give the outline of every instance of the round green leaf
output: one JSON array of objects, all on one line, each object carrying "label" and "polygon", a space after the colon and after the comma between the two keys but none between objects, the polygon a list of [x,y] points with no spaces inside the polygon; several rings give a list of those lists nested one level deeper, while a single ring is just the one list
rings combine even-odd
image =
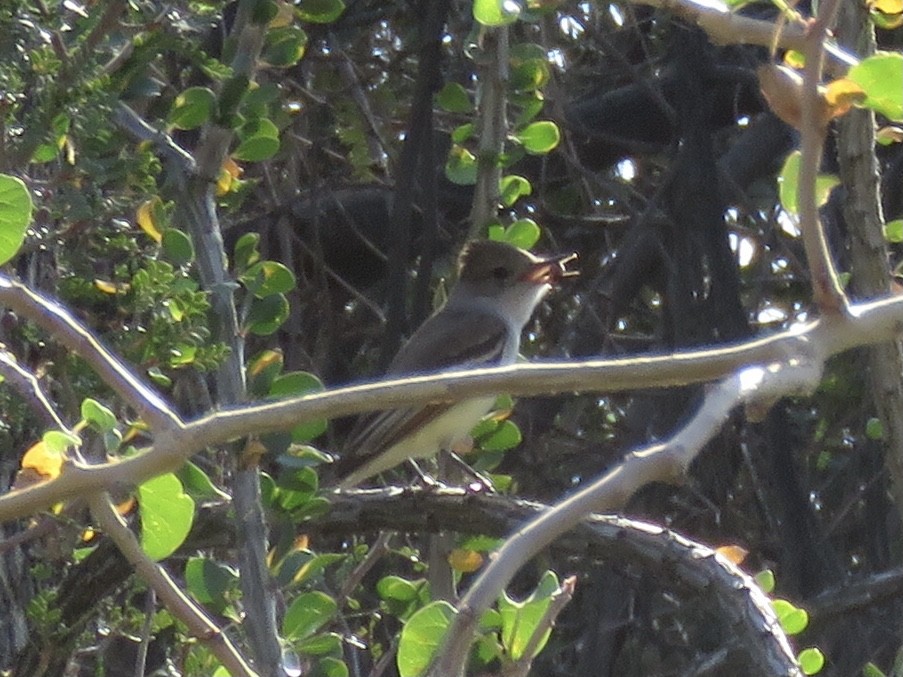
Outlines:
[{"label": "round green leaf", "polygon": [[308,638],[303,639],[295,643],[295,647],[298,652],[305,655],[311,655],[315,656],[329,654],[337,654],[341,652],[343,644],[341,636],[336,633],[319,633]]},{"label": "round green leaf", "polygon": [[179,94],[174,101],[168,116],[169,123],[175,128],[185,130],[198,128],[209,120],[216,105],[216,98],[212,90],[204,87],[192,87]]},{"label": "round green leaf", "polygon": [[[502,622],[501,640],[511,658],[516,661],[523,657],[532,637],[539,629],[552,597],[559,589],[558,577],[551,571],[547,571],[536,588],[524,602],[515,602],[504,592],[498,604]],[[535,646],[533,656],[537,655],[545,645],[551,631],[546,629],[543,637]]]},{"label": "round green leaf", "polygon": [[294,289],[296,282],[295,276],[289,268],[279,262],[267,260],[259,262],[250,267],[240,278],[250,292],[258,298],[263,298],[270,295],[286,293]]},{"label": "round green leaf", "polygon": [[377,584],[377,592],[380,597],[385,600],[393,600],[403,602],[409,602],[417,599],[419,586],[413,582],[399,576],[389,575],[381,579]]},{"label": "round green leaf", "polygon": [[520,444],[522,437],[521,433],[517,425],[509,419],[501,422],[495,430],[485,438],[480,440],[480,447],[487,451],[504,451],[515,447]]},{"label": "round green leaf", "polygon": [[453,143],[460,144],[472,137],[474,135],[475,127],[474,123],[466,123],[455,128],[452,132],[451,136]]},{"label": "round green leaf", "polygon": [[558,145],[560,141],[560,132],[558,127],[553,121],[538,121],[530,124],[514,136],[522,144],[528,153],[535,154],[546,154]]},{"label": "round green leaf", "polygon": [[174,265],[179,266],[187,265],[194,260],[195,254],[191,239],[187,234],[180,230],[173,228],[169,228],[164,231],[161,242],[162,247],[167,257]]},{"label": "round green leaf", "polygon": [[[779,197],[782,207],[789,213],[798,214],[798,193],[799,175],[801,155],[799,151],[795,151],[788,156],[778,177]],[[819,207],[826,203],[832,189],[839,184],[839,179],[832,175],[818,175],[816,179],[816,202]]]},{"label": "round green leaf", "polygon": [[336,601],[328,595],[319,591],[315,591],[302,594],[294,600],[286,611],[282,626],[283,635],[290,639],[300,639],[311,635],[331,619],[338,609]]},{"label": "round green leaf", "polygon": [[824,668],[826,660],[824,654],[818,648],[813,647],[802,650],[796,659],[805,675],[814,675],[818,673]]},{"label": "round green leaf", "polygon": [[513,0],[474,0],[473,9],[473,17],[482,25],[491,27],[507,25],[516,21],[521,12],[521,7],[520,3]]},{"label": "round green leaf", "polygon": [[458,185],[472,185],[476,182],[477,172],[477,165],[475,156],[465,148],[459,145],[453,145],[449,152],[448,159],[445,166],[445,174],[449,181]]},{"label": "round green leaf", "polygon": [[308,42],[307,32],[296,26],[286,26],[280,28],[270,29],[267,33],[262,55],[263,60],[272,66],[279,67],[287,67],[295,65],[304,55]]},{"label": "round green leaf", "polygon": [[397,666],[401,677],[418,677],[426,671],[443,640],[449,625],[455,613],[454,607],[444,601],[436,601],[425,606],[414,613],[403,627],[399,642],[397,657]]},{"label": "round green leaf", "polygon": [[[322,382],[313,374],[301,371],[285,373],[275,378],[271,386],[268,396],[272,398],[282,398],[303,395],[309,393],[322,391],[324,387]],[[300,424],[292,429],[292,441],[299,444],[310,441],[324,432],[327,427],[327,419],[315,419]]]},{"label": "round green leaf", "polygon": [[185,565],[185,578],[188,590],[197,601],[203,604],[213,604],[220,608],[226,603],[225,595],[238,582],[238,574],[234,569],[209,558],[205,557],[191,557]]},{"label": "round green leaf", "polygon": [[269,335],[277,331],[287,318],[290,310],[288,301],[283,294],[274,294],[261,299],[254,299],[248,318],[247,325],[250,332],[256,335],[263,336]]},{"label": "round green leaf", "polygon": [[235,159],[243,161],[254,162],[262,161],[271,157],[277,153],[280,147],[279,139],[266,136],[255,136],[243,140],[232,154]]},{"label": "round green leaf", "polygon": [[114,413],[111,410],[92,398],[87,398],[82,402],[81,409],[81,418],[96,427],[99,431],[104,432],[114,429],[118,423]]},{"label": "round green leaf", "polygon": [[884,438],[884,429],[882,421],[879,418],[873,417],[867,421],[865,428],[866,437],[871,440],[880,440]]},{"label": "round green leaf", "polygon": [[898,243],[903,242],[903,219],[895,219],[886,223],[884,227],[884,234],[887,241],[893,243]]},{"label": "round green leaf", "polygon": [[436,94],[436,104],[445,111],[453,113],[470,113],[474,111],[474,106],[467,92],[463,86],[454,82],[447,82],[442,89]]},{"label": "round green leaf", "polygon": [[215,485],[207,474],[198,466],[190,461],[187,461],[176,473],[186,491],[192,495],[200,498],[221,501],[230,499],[229,495],[221,490]]},{"label": "round green leaf", "polygon": [[346,677],[350,674],[347,665],[340,659],[330,656],[325,656],[318,662],[317,667],[318,673],[324,677]]},{"label": "round green leaf", "polygon": [[775,575],[773,571],[769,569],[765,569],[756,574],[754,578],[757,585],[767,594],[773,593],[776,584]]},{"label": "round green leaf", "polygon": [[506,207],[510,207],[521,197],[530,195],[532,192],[532,186],[527,178],[517,175],[509,175],[502,178],[500,184],[500,201]]},{"label": "round green leaf", "polygon": [[345,6],[343,0],[302,0],[300,7],[296,10],[299,18],[304,21],[321,24],[333,23],[344,12]]},{"label": "round green leaf", "polygon": [[259,260],[260,256],[258,248],[260,237],[258,233],[251,232],[241,236],[236,243],[233,255],[233,265],[236,271],[240,272],[244,271]]},{"label": "round green leaf", "polygon": [[81,438],[75,434],[59,430],[52,430],[45,432],[42,436],[42,440],[49,450],[57,454],[63,454],[71,447],[77,446],[81,444]]},{"label": "round green leaf", "polygon": [[189,532],[193,522],[195,502],[184,491],[181,483],[174,474],[168,473],[154,478],[138,486],[139,511],[141,524],[141,541],[142,547],[148,556],[155,560],[161,560],[172,554],[183,543]]},{"label": "round green leaf", "polygon": [[903,54],[896,52],[878,52],[866,58],[850,69],[847,78],[857,83],[867,93],[867,98],[861,105],[870,108],[894,121],[903,121]]},{"label": "round green leaf", "polygon": [[28,189],[22,180],[16,177],[5,175],[0,175],[0,264],[6,263],[17,253],[23,242],[28,225],[31,221],[33,205]]},{"label": "round green leaf", "polygon": [[809,619],[808,614],[805,610],[795,606],[786,600],[775,599],[772,604],[781,626],[784,630],[786,634],[791,635],[799,634],[807,627]]},{"label": "round green leaf", "polygon": [[533,219],[527,218],[516,220],[506,228],[502,240],[508,243],[523,249],[529,249],[533,247],[539,239],[541,233],[541,229]]}]

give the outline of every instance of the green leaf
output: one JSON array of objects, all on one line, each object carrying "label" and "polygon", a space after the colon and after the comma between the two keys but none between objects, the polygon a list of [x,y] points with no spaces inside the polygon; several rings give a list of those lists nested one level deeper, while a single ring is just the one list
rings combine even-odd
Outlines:
[{"label": "green leaf", "polygon": [[317,677],[346,677],[350,674],[347,665],[340,659],[330,656],[326,656],[320,660],[317,666]]},{"label": "green leaf", "polygon": [[480,447],[487,451],[504,451],[516,447],[521,443],[522,437],[521,433],[517,425],[508,419],[500,423],[496,429],[486,437],[479,440]]},{"label": "green leaf", "polygon": [[138,497],[141,526],[141,545],[147,555],[156,561],[164,559],[177,550],[189,533],[193,522],[195,503],[184,491],[182,484],[174,474],[168,473],[149,480],[138,487]]},{"label": "green leaf", "polygon": [[813,647],[802,650],[796,659],[805,675],[814,675],[820,672],[825,667],[825,656],[818,648]]},{"label": "green leaf", "polygon": [[903,121],[903,64],[903,54],[896,52],[883,52],[879,51],[852,67],[846,77],[855,82],[866,92],[867,98],[861,105],[872,109],[893,121]]},{"label": "green leaf", "polygon": [[345,9],[345,3],[341,0],[302,0],[300,7],[296,10],[299,18],[303,21],[314,23],[323,24],[332,23],[341,16]]},{"label": "green leaf", "polygon": [[765,569],[756,574],[754,578],[756,584],[767,594],[774,592],[776,581],[775,576],[773,571],[769,569]]},{"label": "green leaf", "polygon": [[515,221],[506,228],[502,240],[508,243],[523,249],[529,249],[533,247],[539,239],[541,234],[541,230],[537,223],[532,219],[528,218],[523,218]]},{"label": "green leaf", "polygon": [[473,9],[473,15],[477,22],[485,26],[491,27],[507,25],[516,21],[522,9],[520,3],[513,0],[474,0]]},{"label": "green leaf", "polygon": [[436,104],[445,111],[453,113],[470,113],[474,111],[474,106],[469,95],[463,86],[454,82],[447,82],[442,89],[436,94]]},{"label": "green leaf", "polygon": [[233,255],[233,266],[236,272],[241,273],[259,260],[260,254],[257,247],[261,236],[257,233],[252,232],[242,235],[236,243]]},{"label": "green leaf", "polygon": [[311,635],[331,619],[338,609],[337,601],[323,592],[315,591],[302,594],[294,600],[286,611],[283,621],[282,628],[283,635],[292,640],[300,639]]},{"label": "green leaf", "polygon": [[888,242],[895,243],[903,242],[903,219],[896,219],[886,223],[884,226],[884,234],[885,238]]},{"label": "green leaf", "polygon": [[235,159],[253,162],[265,160],[276,154],[280,148],[279,131],[275,124],[270,120],[265,118],[258,118],[245,123],[238,131],[239,145],[232,154]]},{"label": "green leaf", "polygon": [[807,627],[809,619],[808,614],[805,610],[795,606],[787,600],[779,599],[774,599],[772,604],[781,626],[787,635],[792,635],[799,634]]},{"label": "green leaf", "polygon": [[418,677],[426,671],[443,640],[447,630],[455,613],[454,607],[445,601],[437,601],[428,604],[414,613],[403,627],[398,645],[397,666],[401,677]]},{"label": "green leaf", "polygon": [[461,144],[473,136],[475,131],[475,125],[472,123],[466,123],[455,128],[452,132],[451,137],[454,144]]},{"label": "green leaf", "polygon": [[191,461],[186,461],[176,474],[186,491],[199,498],[220,501],[229,500],[230,496],[216,486],[205,472]]},{"label": "green leaf", "polygon": [[187,130],[199,127],[208,121],[211,117],[216,105],[216,97],[212,90],[204,87],[192,87],[184,91],[176,97],[169,112],[168,119],[169,124],[178,129]]},{"label": "green leaf", "polygon": [[393,600],[401,602],[410,602],[416,600],[418,596],[421,584],[416,583],[395,575],[389,575],[381,579],[377,584],[376,590],[379,596],[385,600]]},{"label": "green leaf", "polygon": [[873,663],[869,662],[864,665],[862,671],[862,677],[887,677],[886,673],[881,670],[878,666]]},{"label": "green leaf", "polygon": [[541,58],[532,58],[524,61],[516,65],[512,68],[510,79],[510,86],[516,92],[534,92],[540,89],[546,85],[551,77],[551,72],[544,53]]},{"label": "green leaf", "polygon": [[5,263],[14,257],[21,247],[24,240],[27,228],[32,218],[33,205],[30,194],[24,182],[20,179],[11,175],[0,174],[0,264]]},{"label": "green leaf", "polygon": [[557,125],[551,121],[538,121],[530,124],[522,130],[515,134],[515,138],[522,144],[527,152],[531,154],[546,154],[556,147],[560,141],[560,131]]},{"label": "green leaf", "polygon": [[500,201],[506,207],[510,207],[521,197],[530,195],[532,192],[532,186],[527,178],[517,175],[509,175],[502,178],[500,182]]},{"label": "green leaf", "polygon": [[81,418],[92,425],[98,430],[102,432],[110,431],[116,427],[117,421],[115,415],[111,410],[92,398],[87,398],[82,402],[81,409]]},{"label": "green leaf", "polygon": [[289,67],[295,65],[304,55],[308,42],[307,33],[301,28],[294,26],[287,26],[273,29],[267,32],[265,44],[263,48],[262,57],[265,62],[274,67]]},{"label": "green leaf", "polygon": [[879,418],[873,417],[867,421],[865,428],[866,437],[871,440],[883,440],[885,435],[882,421]]},{"label": "green leaf", "polygon": [[445,174],[449,181],[458,185],[472,185],[476,182],[477,174],[477,165],[475,156],[468,150],[461,146],[456,144],[450,149],[447,161],[445,167]]},{"label": "green leaf", "polygon": [[185,565],[185,579],[188,590],[196,600],[202,604],[212,604],[221,609],[226,605],[226,593],[234,588],[238,580],[238,573],[232,568],[207,557],[191,557]]},{"label": "green leaf", "polygon": [[191,238],[184,232],[175,228],[169,228],[164,231],[161,242],[162,248],[168,258],[174,265],[179,266],[187,265],[194,260],[195,254]]},{"label": "green leaf", "polygon": [[240,278],[241,282],[258,298],[263,298],[270,295],[287,293],[295,288],[296,282],[295,276],[289,268],[282,264],[275,261],[266,260],[257,263],[250,267]]},{"label": "green leaf", "polygon": [[[524,602],[515,602],[504,592],[499,601],[499,610],[502,621],[501,640],[511,659],[516,661],[521,659],[532,637],[539,629],[540,623],[551,601],[551,596],[559,590],[559,582],[557,576],[548,570],[543,576],[534,592]],[[547,628],[542,639],[537,643],[533,656],[537,655],[544,648],[552,629]]]},{"label": "green leaf", "polygon": [[274,294],[261,299],[256,299],[252,305],[248,318],[247,326],[250,332],[256,335],[263,336],[269,335],[277,331],[287,318],[290,310],[289,303],[283,294]]},{"label": "green leaf", "polygon": [[247,372],[248,392],[257,397],[264,397],[269,393],[274,380],[282,370],[284,362],[283,353],[279,350],[267,349],[252,357],[248,363]]},{"label": "green leaf", "polygon": [[58,430],[51,430],[46,432],[42,435],[42,439],[48,450],[56,454],[63,454],[71,447],[78,447],[81,443],[81,438],[75,434]]},{"label": "green leaf", "polygon": [[[319,378],[308,372],[298,371],[284,374],[275,378],[271,386],[268,397],[277,399],[302,395],[321,391],[325,388]],[[292,441],[296,443],[303,443],[311,440],[323,433],[327,427],[327,419],[314,419],[300,424],[292,429]]]},{"label": "green leaf", "polygon": [[307,638],[303,639],[295,643],[295,648],[300,654],[311,655],[337,654],[341,653],[343,642],[341,636],[336,633],[319,633]]},{"label": "green leaf", "polygon": [[[788,156],[778,177],[779,193],[781,204],[788,213],[798,214],[798,186],[801,155],[799,151],[795,151]],[[819,207],[826,203],[832,189],[840,183],[838,177],[831,175],[817,175],[816,180],[816,202]]]}]

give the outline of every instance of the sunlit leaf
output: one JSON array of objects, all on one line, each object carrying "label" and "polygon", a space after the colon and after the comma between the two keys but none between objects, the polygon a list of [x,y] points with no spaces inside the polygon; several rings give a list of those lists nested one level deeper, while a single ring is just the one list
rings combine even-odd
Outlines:
[{"label": "sunlit leaf", "polygon": [[141,545],[147,555],[155,560],[162,560],[169,556],[181,546],[190,531],[193,522],[195,505],[194,500],[185,493],[182,484],[174,474],[168,473],[151,479],[137,487],[141,526]]},{"label": "sunlit leaf", "polygon": [[0,174],[0,264],[6,263],[18,252],[23,242],[27,228],[31,221],[33,205],[30,194],[24,182],[17,177]]},{"label": "sunlit leaf", "polygon": [[418,677],[426,671],[441,643],[455,613],[454,607],[444,601],[436,601],[425,606],[412,615],[402,629],[398,647],[397,666],[401,677]]}]

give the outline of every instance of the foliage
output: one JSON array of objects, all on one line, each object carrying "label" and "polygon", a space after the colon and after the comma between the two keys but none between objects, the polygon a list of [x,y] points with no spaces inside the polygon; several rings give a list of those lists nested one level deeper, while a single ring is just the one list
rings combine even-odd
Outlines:
[{"label": "foliage", "polygon": [[[266,2],[64,3],[52,12],[36,1],[0,7],[0,143],[0,260],[35,290],[60,300],[189,420],[219,406],[216,377],[238,359],[249,399],[267,401],[314,394],[333,384],[370,378],[406,323],[426,314],[430,287],[441,299],[480,179],[500,173],[492,213],[480,234],[525,248],[580,250],[583,279],[543,306],[523,337],[524,354],[585,356],[671,351],[761,335],[811,319],[813,311],[799,230],[800,152],[773,147],[765,165],[742,172],[732,151],[770,114],[751,78],[762,52],[710,45],[673,17],[634,4],[479,1],[451,4],[431,58],[427,9],[442,2]],[[400,675],[423,675],[456,612],[432,593],[427,534],[397,534],[375,547],[367,534],[308,535],[329,508],[332,451],[340,448],[347,426],[320,418],[279,433],[251,431],[235,455],[212,449],[178,470],[121,490],[116,499],[150,559],[158,560],[221,625],[249,623],[230,524],[199,536],[208,515],[226,507],[244,469],[260,467],[260,501],[270,535],[266,564],[281,601],[278,626],[286,663],[311,675],[345,675],[393,659]],[[764,423],[738,418],[699,460],[686,487],[649,486],[626,505],[627,512],[716,543],[744,542],[766,588],[784,632],[816,645],[797,654],[806,675],[843,660],[874,674],[890,664],[899,636],[894,603],[880,601],[845,645],[846,620],[827,619],[831,632],[810,623],[807,601],[842,581],[886,570],[896,563],[898,517],[885,497],[890,477],[880,461],[892,431],[873,403],[861,354],[833,359],[815,396],[779,402]],[[585,662],[601,628],[618,627],[607,662],[613,675],[696,669],[732,638],[703,600],[683,598],[667,567],[641,573],[622,563],[563,556],[552,550],[536,570],[523,572],[482,619],[470,661],[475,671],[551,673]],[[474,430],[468,462],[502,493],[551,502],[612,466],[632,446],[668,436],[700,400],[701,390],[682,387],[657,398],[644,393],[515,401],[505,394]],[[36,651],[104,675],[108,638],[155,637],[177,675],[226,674],[210,646],[192,641],[184,622],[158,607],[146,610],[144,584],[117,580],[73,615],[61,601],[100,550],[90,518],[68,505],[54,508],[60,540],[37,545],[21,588],[36,589],[24,606],[33,642],[0,654],[0,670]],[[20,488],[60,477],[80,463],[129,458],[152,442],[153,430],[83,361],[8,310],[0,319],[4,347],[47,391],[64,429],[47,430],[7,382],[0,396],[4,471]],[[888,144],[875,155],[888,175],[898,179],[903,102],[899,30],[887,31],[880,51],[821,89],[827,127],[852,114],[876,113]],[[847,259],[854,225],[843,220],[841,174],[830,158],[815,184],[843,271],[854,288],[861,273]],[[463,526],[448,554],[448,574],[464,587],[500,544]],[[487,85],[478,75],[491,59],[501,58],[503,127],[495,151],[485,149]],[[779,118],[795,125],[802,79],[790,58],[765,96]],[[887,192],[884,237],[895,265],[903,235],[903,205]],[[555,619],[548,616],[570,572],[579,572],[578,599]],[[209,238],[224,243],[219,286],[205,285]],[[894,30],[895,5],[870,2],[872,22]],[[383,281],[396,268],[411,292],[393,301]],[[236,336],[223,335],[222,293],[236,309]],[[620,601],[636,613],[604,616],[602,598]],[[777,1],[771,17],[797,21],[797,9]],[[215,233],[196,232],[197,210],[218,227]],[[243,68],[242,55],[256,39],[261,55]],[[203,151],[225,155],[206,176]],[[485,49],[499,35],[506,35],[507,53]],[[708,248],[718,241],[731,269]],[[146,125],[137,132],[128,111]]]}]

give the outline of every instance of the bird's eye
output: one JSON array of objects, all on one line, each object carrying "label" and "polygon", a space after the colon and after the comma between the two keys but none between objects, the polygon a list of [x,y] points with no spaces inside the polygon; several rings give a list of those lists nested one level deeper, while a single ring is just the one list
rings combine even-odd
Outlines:
[{"label": "bird's eye", "polygon": [[492,273],[493,277],[498,280],[502,280],[506,279],[509,275],[509,271],[506,267],[502,266],[498,266],[492,269]]}]

